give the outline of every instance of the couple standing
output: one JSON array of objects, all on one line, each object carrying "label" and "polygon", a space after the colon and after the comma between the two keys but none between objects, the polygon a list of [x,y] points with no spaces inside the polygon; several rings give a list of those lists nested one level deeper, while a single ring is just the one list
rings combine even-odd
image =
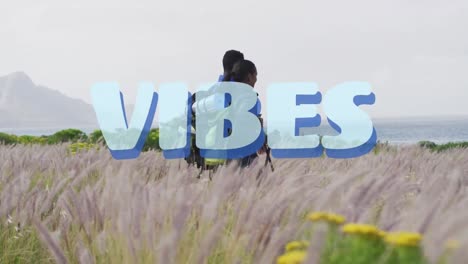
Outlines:
[{"label": "couple standing", "polygon": [[[219,76],[218,82],[238,82],[247,84],[253,88],[257,81],[257,70],[255,65],[253,62],[244,59],[244,55],[239,51],[233,50],[229,50],[224,54],[222,62],[224,70],[223,75]],[[215,169],[220,165],[228,163],[234,160],[229,160],[202,158],[200,155],[200,150],[195,146],[194,137],[192,137],[192,144],[191,157],[186,160],[190,163],[196,163],[197,167],[201,167],[202,171],[206,169]],[[241,167],[246,167],[253,163],[254,160],[258,158],[258,153],[254,153],[241,159],[236,160]],[[262,120],[260,116],[260,102],[258,99],[256,106],[252,109],[258,116],[262,124]],[[267,151],[267,158],[269,158],[269,152],[265,144],[258,152],[259,153]],[[193,112],[192,121],[192,125],[195,129],[195,116]],[[192,97],[192,102],[195,102],[195,94]],[[230,129],[228,129],[228,136],[230,133]]]}]

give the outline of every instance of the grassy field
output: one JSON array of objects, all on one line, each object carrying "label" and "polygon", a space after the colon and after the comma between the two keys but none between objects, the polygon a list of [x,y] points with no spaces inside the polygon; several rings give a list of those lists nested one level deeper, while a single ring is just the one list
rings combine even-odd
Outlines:
[{"label": "grassy field", "polygon": [[145,151],[138,159],[126,161],[113,160],[106,148],[70,151],[68,144],[58,145],[0,145],[0,263],[288,263],[466,263],[468,240],[468,212],[464,210],[468,204],[468,149],[455,148],[444,151],[434,151],[418,146],[381,146],[373,152],[360,158],[349,160],[337,160],[326,158],[294,160],[274,160],[275,173],[263,168],[264,157],[252,168],[240,170],[233,166],[220,168],[209,182],[207,175],[196,180],[197,170],[187,166],[183,160],[164,160],[159,152]]}]

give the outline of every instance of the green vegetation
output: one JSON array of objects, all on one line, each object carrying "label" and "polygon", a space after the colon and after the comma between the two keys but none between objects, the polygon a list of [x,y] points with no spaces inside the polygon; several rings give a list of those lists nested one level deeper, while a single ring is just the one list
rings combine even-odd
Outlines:
[{"label": "green vegetation", "polygon": [[103,134],[101,130],[94,130],[89,136],[88,138],[90,142],[90,143],[94,143],[105,142],[104,139]]},{"label": "green vegetation", "polygon": [[[223,166],[209,177],[206,173],[197,180],[198,171],[179,162],[166,162],[161,152],[151,151],[142,154],[143,158],[127,162],[117,162],[109,157],[108,151],[92,151],[96,148],[103,150],[103,144],[84,142],[50,145],[46,142],[44,146],[20,144],[0,147],[2,173],[0,175],[0,263],[198,263],[217,264],[292,263],[349,264],[353,263],[410,264],[433,264],[466,263],[463,254],[466,247],[465,231],[468,215],[464,209],[468,192],[458,184],[464,180],[464,174],[458,172],[468,169],[468,149],[439,154],[417,146],[404,147],[380,145],[377,155],[371,154],[355,160],[323,159],[309,159],[278,161],[277,170],[273,173],[263,167],[263,162],[247,169],[241,170],[234,166]],[[433,197],[444,197],[445,202],[433,203]],[[148,137],[157,142],[157,129]],[[328,213],[328,211],[344,213],[341,215]],[[328,210],[323,212],[308,213],[316,210]],[[29,136],[22,139],[32,141]]]},{"label": "green vegetation", "polygon": [[[11,134],[0,132],[0,144],[11,145],[18,144],[27,145],[31,144],[50,145],[64,143],[85,143],[93,145],[100,144],[105,145],[105,140],[101,130],[96,130],[88,135],[83,131],[76,129],[67,129],[59,131],[52,135],[48,136],[43,135],[41,136],[36,136],[26,135],[18,136]],[[452,149],[461,148],[468,148],[468,141],[462,142],[451,142],[443,144],[439,144],[429,141],[421,141],[417,144],[421,147],[429,149],[436,152],[440,152]],[[143,148],[143,151],[160,150],[159,141],[159,129],[154,128],[150,130]],[[377,144],[373,151],[376,154],[389,147],[389,142],[377,142]]]},{"label": "green vegetation", "polygon": [[[421,245],[422,235],[418,233],[410,232],[386,232],[373,225],[356,223],[346,223],[344,216],[325,212],[315,212],[308,215],[308,220],[312,222],[312,229],[316,229],[322,227],[326,227],[325,245],[319,255],[321,264],[369,264],[373,263],[392,264],[421,264],[430,263],[423,253],[423,249]],[[301,236],[301,240],[291,241],[284,246],[283,254],[277,258],[277,264],[297,264],[304,263],[308,258],[309,239],[313,239],[313,232],[310,236]],[[439,257],[438,263],[448,263],[454,249],[458,247],[458,242],[454,241],[447,241],[445,253]]]},{"label": "green vegetation", "polygon": [[22,135],[24,136],[19,136],[17,141],[21,144],[26,144],[24,145],[31,144],[39,144],[43,145],[47,143],[48,139],[47,136],[42,136],[38,137],[26,135]]},{"label": "green vegetation", "polygon": [[[67,129],[59,131],[52,135],[48,136],[36,136],[26,135],[18,136],[0,132],[0,144],[11,145],[19,145],[17,144],[26,145],[34,144],[45,145],[51,145],[63,143],[72,143],[70,149],[72,152],[76,152],[81,149],[88,149],[93,148],[97,145],[101,144],[105,146],[105,142],[102,130],[96,130],[88,135],[83,131],[76,129]],[[160,150],[159,141],[159,129],[151,129],[143,148],[143,151],[156,150]]]},{"label": "green vegetation", "polygon": [[443,144],[439,144],[439,145],[433,142],[429,141],[422,141],[418,143],[420,147],[428,148],[429,149],[433,151],[440,152],[452,149],[461,148],[468,148],[468,143],[467,141],[463,142],[451,142]]},{"label": "green vegetation", "polygon": [[159,142],[159,129],[151,129],[149,133],[144,146],[143,151],[154,150],[158,150],[160,149]]},{"label": "green vegetation", "polygon": [[1,133],[0,131],[0,142],[7,145],[12,144],[14,144],[18,142],[18,138],[17,136],[4,133]]},{"label": "green vegetation", "polygon": [[10,216],[6,219],[1,219],[4,220],[0,224],[0,263],[55,263],[44,245],[39,239],[36,231],[31,228],[27,228],[23,229],[13,222],[12,218]]},{"label": "green vegetation", "polygon": [[52,135],[48,137],[48,143],[50,144],[54,144],[68,142],[72,142],[85,141],[89,138],[88,137],[85,133],[77,129],[65,129],[67,130],[63,130],[59,131]]}]

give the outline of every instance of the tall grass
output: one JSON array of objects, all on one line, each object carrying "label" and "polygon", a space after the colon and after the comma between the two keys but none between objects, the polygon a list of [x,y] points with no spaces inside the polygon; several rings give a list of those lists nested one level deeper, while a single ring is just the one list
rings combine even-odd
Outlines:
[{"label": "tall grass", "polygon": [[[310,233],[311,242],[307,262],[319,263],[319,253],[326,245],[324,234],[312,227],[306,216],[310,211],[331,211],[343,215],[351,222],[374,224],[384,231],[402,230],[422,233],[424,253],[428,259],[434,262],[446,252],[444,245],[448,239],[458,239],[461,249],[468,247],[468,213],[465,209],[468,202],[468,149],[453,149],[438,153],[417,146],[401,147],[383,146],[376,152],[352,160],[336,160],[327,158],[283,160],[275,160],[275,173],[263,168],[263,159],[249,169],[240,170],[232,165],[218,169],[211,182],[205,177],[196,180],[198,171],[181,160],[165,160],[158,151],[144,152],[137,160],[115,161],[105,148],[84,150],[71,155],[67,145],[49,146],[1,146],[0,148],[0,221],[0,232],[17,225],[32,231],[24,243],[11,244],[0,236],[0,258],[35,258],[34,263],[49,263],[52,259],[59,263],[274,263],[288,242]],[[468,256],[467,250],[457,250],[450,261],[454,263],[464,263]]]}]

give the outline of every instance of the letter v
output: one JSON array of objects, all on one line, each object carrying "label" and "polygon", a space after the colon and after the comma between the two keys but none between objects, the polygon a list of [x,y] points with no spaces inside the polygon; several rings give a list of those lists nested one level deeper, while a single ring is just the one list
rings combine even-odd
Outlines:
[{"label": "letter v", "polygon": [[92,100],[99,125],[103,133],[104,138],[113,158],[120,160],[137,158],[141,152],[151,127],[156,110],[158,98],[158,94],[154,90],[152,83],[140,83],[138,91],[137,98],[130,125],[128,126],[125,110],[123,96],[119,89],[118,83],[98,83],[93,86],[91,90]]}]

